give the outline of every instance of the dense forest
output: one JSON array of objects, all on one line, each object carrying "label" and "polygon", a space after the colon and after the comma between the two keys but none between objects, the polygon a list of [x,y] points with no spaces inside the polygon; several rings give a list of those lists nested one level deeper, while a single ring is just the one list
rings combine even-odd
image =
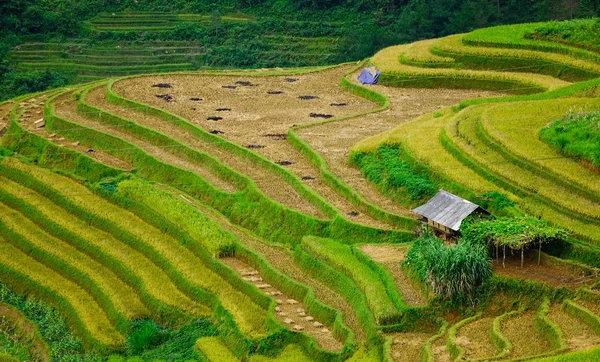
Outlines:
[{"label": "dense forest", "polygon": [[[252,56],[254,48],[263,45],[258,40],[245,44],[240,39],[260,39],[263,34],[283,30],[291,26],[296,27],[295,32],[305,36],[329,36],[338,39],[336,54],[318,62],[330,63],[348,61],[364,58],[389,45],[464,32],[491,25],[590,17],[600,15],[600,0],[379,0],[373,1],[353,0],[231,0],[216,2],[203,0],[185,1],[181,0],[169,1],[130,0],[126,1],[104,0],[79,1],[69,0],[18,0],[0,2],[0,100],[21,94],[69,84],[76,76],[67,70],[20,70],[9,56],[10,50],[25,42],[47,42],[86,38],[90,41],[151,40],[173,41],[202,39],[203,45],[220,44],[233,44],[230,48],[213,53],[210,58],[202,60],[206,66],[234,67],[297,66],[310,64],[287,62],[285,55],[260,62]],[[227,24],[216,21],[209,24],[180,24],[173,30],[166,32],[96,32],[85,22],[101,12],[120,12],[124,11],[146,11],[209,14],[216,17],[228,14],[244,14],[258,20],[247,24]],[[307,21],[300,25],[292,21]]]}]

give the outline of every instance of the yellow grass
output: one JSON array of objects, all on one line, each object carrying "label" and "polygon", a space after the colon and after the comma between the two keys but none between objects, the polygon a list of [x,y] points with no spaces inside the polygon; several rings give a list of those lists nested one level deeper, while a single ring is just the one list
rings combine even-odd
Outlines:
[{"label": "yellow grass", "polygon": [[[504,191],[461,163],[443,147],[439,140],[440,133],[454,113],[448,108],[440,112],[444,114],[437,118],[431,114],[425,115],[414,120],[403,124],[391,131],[372,137],[361,142],[352,148],[352,152],[373,152],[380,146],[386,144],[403,144],[417,158],[425,164],[446,177],[478,192],[497,191]],[[516,195],[510,197],[516,200]]]},{"label": "yellow grass", "polygon": [[[266,311],[257,305],[246,295],[239,292],[213,271],[206,267],[201,260],[196,257],[176,240],[150,225],[146,223],[135,215],[93,195],[86,187],[74,183],[65,177],[34,167],[28,166],[17,161],[7,160],[10,166],[24,171],[62,193],[66,193],[72,201],[81,207],[97,215],[113,222],[142,240],[172,262],[183,275],[191,282],[199,287],[207,289],[216,295],[224,306],[233,316],[241,331],[252,336],[263,336],[266,332],[265,325]],[[89,202],[90,198],[94,199],[94,203]]]},{"label": "yellow grass", "polygon": [[69,304],[73,307],[82,323],[94,339],[107,346],[117,347],[125,343],[125,338],[114,328],[102,309],[98,305],[92,297],[84,290],[71,281],[61,276],[54,271],[39,263],[15,247],[8,243],[0,235],[0,263],[16,271],[26,275],[35,282],[56,292],[68,301]]},{"label": "yellow grass", "polygon": [[19,213],[0,203],[0,220],[12,230],[24,237],[37,247],[42,250],[57,257],[83,273],[88,275],[91,279],[104,293],[112,302],[115,306],[118,312],[130,319],[147,315],[147,311],[136,292],[121,280],[109,269],[82,253],[72,246],[52,236],[36,226],[36,224]]},{"label": "yellow grass", "polygon": [[[25,201],[36,207],[47,218],[86,240],[129,267],[132,273],[137,275],[142,281],[148,292],[153,296],[166,304],[182,310],[193,315],[208,315],[210,312],[208,308],[198,304],[186,296],[178,289],[164,272],[139,252],[128,246],[124,242],[101,230],[92,227],[83,220],[76,217],[53,203],[48,199],[32,190],[28,189],[0,176],[0,188]],[[102,199],[91,197],[90,202],[95,203]]]},{"label": "yellow grass", "polygon": [[562,155],[539,138],[539,131],[549,123],[561,118],[570,111],[591,111],[600,107],[600,98],[571,98],[542,101],[536,101],[502,104],[489,107],[483,115],[482,124],[487,132],[495,139],[512,152],[575,183],[600,194],[600,175],[593,173],[576,160],[562,157]]},{"label": "yellow grass", "polygon": [[400,55],[406,52],[410,45],[399,45],[386,48],[380,51],[371,58],[371,62],[376,66],[384,73],[418,77],[435,77],[454,78],[459,79],[463,78],[496,81],[516,82],[521,84],[544,88],[550,90],[559,88],[567,85],[570,83],[552,77],[533,73],[501,72],[472,70],[466,70],[439,68],[422,68],[401,64],[399,60]]},{"label": "yellow grass", "polygon": [[445,63],[449,66],[455,62],[453,58],[440,56],[431,53],[431,47],[437,43],[438,39],[429,39],[427,40],[415,42],[409,45],[404,52],[400,54],[400,61],[406,61],[418,63],[439,63],[443,64]]},{"label": "yellow grass", "polygon": [[463,34],[458,34],[438,39],[435,43],[431,45],[434,49],[438,49],[447,52],[478,56],[493,57],[506,57],[533,60],[540,60],[573,66],[573,67],[584,70],[594,72],[600,72],[600,65],[595,63],[579,59],[566,55],[555,53],[518,49],[508,49],[492,47],[485,47],[467,46],[462,43]]},{"label": "yellow grass", "polygon": [[460,147],[479,163],[484,165],[493,171],[507,178],[520,187],[527,189],[547,199],[572,211],[600,219],[600,209],[596,203],[570,192],[568,189],[538,175],[517,166],[505,159],[502,155],[486,146],[479,138],[477,134],[477,121],[481,118],[486,106],[470,108],[462,112],[450,123],[446,127],[447,135],[455,140]]},{"label": "yellow grass", "polygon": [[228,348],[224,345],[219,337],[205,337],[198,339],[195,345],[196,349],[207,357],[209,361],[214,362],[237,362],[239,361]]}]

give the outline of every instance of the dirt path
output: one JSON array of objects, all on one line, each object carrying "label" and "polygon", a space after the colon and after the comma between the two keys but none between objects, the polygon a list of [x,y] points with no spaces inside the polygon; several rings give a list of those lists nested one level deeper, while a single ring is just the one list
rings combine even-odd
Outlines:
[{"label": "dirt path", "polygon": [[[484,97],[500,96],[501,93],[469,90],[431,89],[397,88],[378,85],[366,86],[386,96],[390,99],[390,108],[384,111],[356,118],[303,128],[297,132],[309,145],[323,156],[330,170],[347,184],[357,191],[369,201],[390,212],[400,215],[411,215],[410,210],[387,198],[369,182],[363,176],[358,169],[349,163],[349,153],[352,146],[364,139],[382,132],[390,130],[403,123],[446,106],[454,105],[465,99]],[[350,77],[356,79],[356,74]]]},{"label": "dirt path", "polygon": [[[242,243],[263,257],[274,267],[291,278],[313,289],[316,297],[322,302],[339,310],[343,313],[344,322],[348,327],[354,331],[357,340],[364,340],[365,336],[363,331],[358,322],[354,311],[350,305],[339,295],[325,285],[310,276],[294,262],[293,258],[288,249],[278,244],[267,242],[244,229],[231,223],[228,219],[214,210],[195,201],[193,201],[193,205],[206,215],[218,223],[226,230],[235,234]],[[163,189],[172,193],[177,196],[182,194],[170,188],[163,187]],[[189,200],[194,200],[190,195],[183,195]]]},{"label": "dirt path", "polygon": [[264,281],[259,272],[248,264],[241,260],[236,258],[222,258],[221,261],[236,271],[246,281],[254,285],[268,295],[272,296],[276,300],[277,304],[275,311],[278,320],[292,331],[305,333],[315,338],[320,346],[326,350],[333,351],[338,351],[342,349],[343,344],[336,340],[331,330],[326,327],[312,316],[307,313],[303,302],[296,300]]},{"label": "dirt path", "polygon": [[162,133],[198,151],[207,153],[218,159],[226,165],[254,180],[258,188],[270,198],[275,201],[290,208],[311,216],[326,219],[326,215],[314,205],[301,195],[280,175],[260,166],[255,165],[243,158],[223,150],[215,145],[205,142],[189,132],[165,121],[158,117],[152,116],[133,110],[113,105],[106,100],[103,87],[98,87],[90,92],[86,99],[88,103],[134,122]]},{"label": "dirt path", "polygon": [[[58,136],[45,128],[45,121],[43,118],[43,111],[44,103],[48,96],[38,96],[35,100],[35,104],[32,99],[27,102],[21,102],[17,110],[17,114],[23,110],[25,110],[22,117],[19,118],[19,123],[31,132],[47,139],[58,146],[78,151],[85,154],[98,161],[109,166],[124,170],[132,170],[132,165],[105,152],[81,145],[79,142],[71,142],[62,137]],[[70,98],[71,94],[69,93],[58,98],[63,101]]]},{"label": "dirt path", "polygon": [[407,250],[406,247],[381,245],[363,245],[360,249],[375,261],[387,267],[394,277],[399,290],[407,305],[412,306],[425,306],[427,303],[421,294],[413,285],[408,277],[401,268],[401,264],[404,259]]},{"label": "dirt path", "polygon": [[11,110],[14,104],[14,102],[10,101],[0,105],[0,136],[1,138],[8,126],[8,117]]},{"label": "dirt path", "polygon": [[504,268],[502,264],[502,255],[499,260],[492,261],[494,273],[501,275],[524,280],[533,280],[548,284],[554,287],[566,287],[570,289],[575,290],[585,285],[593,285],[596,279],[592,277],[583,277],[581,273],[570,267],[556,265],[548,262],[542,257],[541,265],[537,265],[537,251],[530,251],[525,254],[524,268],[521,268],[521,263],[520,254],[516,253],[512,256],[507,256]]},{"label": "dirt path", "polygon": [[[342,66],[333,69],[311,74],[293,76],[249,77],[176,75],[136,78],[117,82],[113,88],[118,94],[177,114],[208,131],[217,132],[220,136],[252,150],[281,165],[302,179],[307,186],[311,188],[350,220],[361,224],[379,228],[390,229],[389,225],[360,212],[346,199],[324,182],[317,168],[286,140],[288,129],[294,126],[334,117],[346,116],[367,110],[373,107],[371,103],[343,92],[338,85],[341,78],[351,67]],[[152,86],[167,83],[171,88],[158,89]],[[168,101],[158,96],[169,95]],[[251,85],[239,85],[241,83],[250,81]],[[230,85],[236,89],[222,88]],[[274,92],[283,92],[279,94],[268,94]]]}]

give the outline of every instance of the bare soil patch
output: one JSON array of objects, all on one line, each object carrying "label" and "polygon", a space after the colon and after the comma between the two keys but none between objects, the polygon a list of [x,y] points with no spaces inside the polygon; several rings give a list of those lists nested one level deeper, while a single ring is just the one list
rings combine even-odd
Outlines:
[{"label": "bare soil patch", "polygon": [[271,296],[276,300],[277,304],[275,311],[277,318],[280,322],[291,330],[296,332],[305,333],[315,338],[320,346],[327,350],[334,351],[338,351],[343,347],[343,343],[335,339],[332,331],[314,318],[313,316],[309,315],[303,302],[294,299],[280,290],[264,281],[259,271],[253,268],[248,264],[241,260],[236,258],[224,258],[220,260],[233,269],[246,281],[254,285],[266,294]]},{"label": "bare soil patch", "polygon": [[395,361],[420,361],[421,359],[422,345],[433,335],[429,333],[399,333],[391,335],[393,339],[392,346],[392,356]]},{"label": "bare soil patch", "polygon": [[564,335],[570,351],[586,350],[595,346],[600,345],[600,337],[586,324],[564,311],[562,305],[558,304],[554,304],[551,309],[547,317],[560,328]]},{"label": "bare soil patch", "polygon": [[552,347],[549,342],[538,333],[534,326],[535,312],[527,312],[508,319],[504,320],[501,326],[501,331],[511,342],[514,347],[508,357],[512,359],[536,355],[548,352],[552,349]]},{"label": "bare soil patch", "polygon": [[592,277],[585,277],[576,269],[569,266],[562,266],[547,260],[542,256],[541,262],[538,266],[537,257],[537,251],[533,251],[526,252],[523,269],[521,266],[521,261],[520,254],[515,252],[513,256],[507,256],[504,268],[502,264],[502,257],[498,260],[493,260],[493,267],[494,273],[505,276],[526,280],[533,280],[548,284],[554,287],[566,287],[574,290],[586,285],[592,285],[596,280]]},{"label": "bare soil patch", "polygon": [[397,286],[405,301],[410,306],[422,306],[426,305],[425,299],[417,289],[413,285],[409,277],[402,271],[401,263],[404,259],[407,250],[406,247],[399,246],[377,245],[363,245],[360,249],[375,261],[385,266],[390,271],[394,278]]},{"label": "bare soil patch", "polygon": [[[332,103],[346,103],[345,107],[337,109],[336,116],[349,116],[372,108],[372,104],[348,94],[339,88],[339,80],[350,67],[343,66],[320,72],[294,77],[295,82],[287,82],[285,76],[260,77],[260,84],[244,87],[240,86],[234,92],[222,88],[222,84],[232,84],[240,79],[235,76],[172,75],[156,77],[144,77],[128,79],[114,83],[113,89],[122,96],[166,110],[187,119],[192,123],[207,130],[214,129],[214,122],[207,121],[216,107],[233,109],[219,122],[219,130],[224,131],[224,137],[241,146],[251,144],[264,145],[265,148],[255,150],[273,162],[290,161],[285,167],[299,177],[310,175],[314,178],[307,185],[340,211],[342,215],[358,211],[352,204],[322,180],[318,169],[290,144],[274,137],[264,137],[265,134],[286,134],[291,126],[312,123],[311,113],[329,115]],[[172,92],[176,99],[181,101],[166,103],[155,99],[147,86],[160,80],[174,85]],[[351,221],[374,227],[390,229],[390,225],[376,220],[365,214],[361,213]],[[196,111],[191,111],[189,99],[192,95],[204,98],[203,104],[195,104]],[[273,98],[265,93],[277,89],[285,93]],[[202,89],[198,91],[197,82],[203,83]],[[277,199],[275,200],[289,206],[289,202]]]},{"label": "bare soil patch", "polygon": [[2,137],[8,126],[8,117],[11,110],[14,104],[14,102],[6,102],[8,103],[1,104],[0,107],[0,137]]},{"label": "bare soil patch", "polygon": [[459,329],[456,342],[465,350],[465,359],[469,360],[473,359],[491,357],[498,353],[490,338],[490,333],[493,321],[494,318],[481,318],[466,325]]}]

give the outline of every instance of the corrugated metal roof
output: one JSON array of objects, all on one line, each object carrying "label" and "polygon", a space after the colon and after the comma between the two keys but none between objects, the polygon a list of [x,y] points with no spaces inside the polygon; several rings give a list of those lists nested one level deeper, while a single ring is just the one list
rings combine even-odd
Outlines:
[{"label": "corrugated metal roof", "polygon": [[434,197],[425,204],[413,210],[413,212],[442,225],[443,225],[455,231],[458,231],[464,219],[478,209],[481,209],[484,213],[488,213],[479,206],[467,200],[461,198],[444,190],[440,190]]}]

